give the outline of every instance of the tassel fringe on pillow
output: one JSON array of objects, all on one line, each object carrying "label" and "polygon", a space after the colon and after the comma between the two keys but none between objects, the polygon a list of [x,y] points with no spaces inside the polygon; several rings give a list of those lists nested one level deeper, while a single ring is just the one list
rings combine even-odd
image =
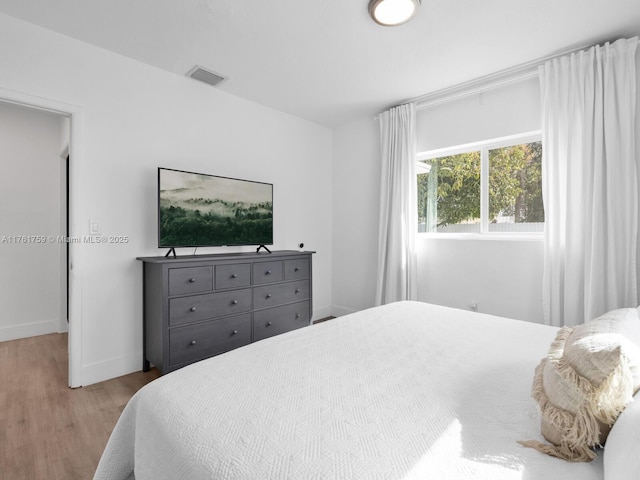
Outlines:
[{"label": "tassel fringe on pillow", "polygon": [[[543,435],[550,440],[545,433],[545,427],[551,430],[560,439],[559,444],[549,444],[533,440],[517,442],[524,446],[533,448],[545,454],[573,462],[593,460],[597,456],[594,450],[603,443],[610,427],[633,397],[634,380],[626,357],[617,349],[617,365],[600,385],[594,385],[586,378],[578,374],[571,364],[563,355],[565,343],[574,329],[565,326],[559,332],[549,351],[547,358],[544,358],[536,368],[532,388],[532,396],[539,405],[543,423]],[[550,401],[544,386],[544,370],[548,363],[554,368],[562,382],[581,393],[582,401],[576,407],[573,413],[555,405]]]}]

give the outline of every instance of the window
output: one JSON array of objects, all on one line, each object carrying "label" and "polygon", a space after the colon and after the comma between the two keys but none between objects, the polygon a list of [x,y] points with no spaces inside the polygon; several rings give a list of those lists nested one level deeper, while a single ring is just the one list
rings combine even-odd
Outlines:
[{"label": "window", "polygon": [[542,232],[544,228],[544,213],[541,184],[542,174],[542,145],[539,133],[516,136],[418,154],[417,182],[418,188],[418,217],[419,232],[440,233],[526,233]]}]

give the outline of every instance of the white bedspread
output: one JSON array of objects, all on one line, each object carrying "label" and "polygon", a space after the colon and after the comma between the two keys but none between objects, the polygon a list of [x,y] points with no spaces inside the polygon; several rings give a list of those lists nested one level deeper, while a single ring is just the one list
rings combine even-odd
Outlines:
[{"label": "white bedspread", "polygon": [[520,446],[517,440],[539,438],[539,415],[529,392],[534,369],[547,350],[556,328],[415,302],[401,302],[357,313],[267,339],[168,374],[147,385],[131,399],[114,430],[99,465],[95,479],[127,479],[148,480],[210,479],[223,480],[407,480],[411,479],[550,480],[602,480],[602,454],[592,463],[568,463]]}]

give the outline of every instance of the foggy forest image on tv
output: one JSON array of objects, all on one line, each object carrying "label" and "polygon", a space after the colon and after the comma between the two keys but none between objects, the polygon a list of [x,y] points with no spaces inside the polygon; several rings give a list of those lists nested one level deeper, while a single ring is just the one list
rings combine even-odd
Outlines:
[{"label": "foggy forest image on tv", "polygon": [[273,188],[271,184],[165,169],[159,169],[159,247],[243,245],[272,245],[273,219]]}]

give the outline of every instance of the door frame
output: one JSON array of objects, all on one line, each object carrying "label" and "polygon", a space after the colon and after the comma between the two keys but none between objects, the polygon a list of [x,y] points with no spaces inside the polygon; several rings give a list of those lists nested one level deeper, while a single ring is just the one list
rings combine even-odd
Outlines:
[{"label": "door frame", "polygon": [[[67,221],[69,236],[73,237],[79,234],[78,227],[82,213],[78,210],[81,204],[78,200],[82,194],[80,187],[79,173],[83,164],[82,141],[83,111],[82,107],[42,97],[11,90],[0,88],[0,101],[34,109],[38,109],[66,116],[70,118],[69,139],[69,156],[73,159],[69,164],[67,185],[69,189],[69,195],[67,201],[69,212]],[[81,314],[82,296],[82,268],[81,243],[70,242],[67,260],[68,296],[68,320],[69,324],[68,349],[69,362],[68,383],[71,388],[81,387],[83,383],[82,374],[82,319]],[[68,202],[70,198],[74,199],[74,203]]]}]

